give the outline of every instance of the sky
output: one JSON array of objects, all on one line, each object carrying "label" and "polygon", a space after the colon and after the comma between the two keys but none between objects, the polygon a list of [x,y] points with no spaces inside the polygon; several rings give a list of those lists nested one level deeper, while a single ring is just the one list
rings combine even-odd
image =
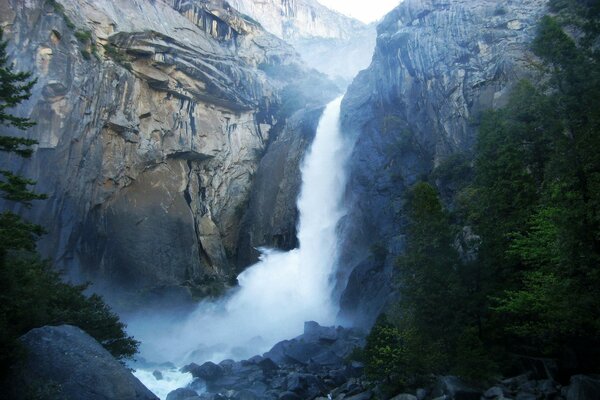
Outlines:
[{"label": "sky", "polygon": [[317,0],[322,4],[332,9],[367,23],[380,19],[382,17],[399,4],[403,0]]}]

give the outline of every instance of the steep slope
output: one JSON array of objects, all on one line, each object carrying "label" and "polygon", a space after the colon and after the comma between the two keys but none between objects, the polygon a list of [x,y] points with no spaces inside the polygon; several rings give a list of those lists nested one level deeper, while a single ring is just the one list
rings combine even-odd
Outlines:
[{"label": "steep slope", "polygon": [[[221,288],[234,278],[237,270],[232,262],[236,251],[241,216],[246,206],[253,178],[273,127],[280,121],[281,91],[292,83],[313,77],[316,81],[323,78],[308,72],[288,45],[242,17],[225,2],[197,0],[179,1],[123,0],[119,1],[51,0],[5,0],[0,3],[3,23],[10,41],[10,54],[18,69],[29,70],[39,79],[31,99],[19,111],[39,122],[26,133],[41,142],[33,158],[23,163],[17,159],[4,160],[39,182],[35,190],[49,194],[49,198],[26,213],[51,231],[40,244],[42,252],[55,260],[58,267],[66,269],[74,280],[94,280],[96,289],[111,288],[137,294],[167,292],[188,296],[191,287],[201,296]],[[310,93],[314,104],[324,104],[333,94],[334,88],[324,83],[319,90]],[[280,71],[294,71],[292,80]]]},{"label": "steep slope", "polygon": [[373,322],[394,290],[394,261],[403,250],[403,196],[406,190],[452,154],[470,151],[475,141],[478,119],[482,111],[503,105],[512,86],[528,73],[533,57],[528,51],[528,45],[535,32],[536,23],[545,10],[545,0],[504,1],[488,0],[407,0],[385,17],[378,27],[377,45],[372,64],[354,80],[343,102],[343,125],[346,132],[356,137],[356,144],[352,158],[348,196],[351,217],[343,228],[344,241],[343,258],[346,269],[340,272],[340,285],[343,314],[348,318],[367,325]]},{"label": "steep slope", "polygon": [[356,31],[364,28],[364,24],[327,8],[315,0],[261,0],[257,1],[243,0],[232,0],[228,2],[237,10],[257,20],[266,30],[287,41],[292,42],[299,39],[312,38],[339,39],[348,39],[354,36]]},{"label": "steep slope", "polygon": [[375,42],[376,33],[374,24],[367,25],[327,8],[315,0],[233,0],[229,2],[233,7],[257,21],[267,30],[294,46],[308,65],[334,78],[339,78],[349,83],[359,71],[369,66]]}]

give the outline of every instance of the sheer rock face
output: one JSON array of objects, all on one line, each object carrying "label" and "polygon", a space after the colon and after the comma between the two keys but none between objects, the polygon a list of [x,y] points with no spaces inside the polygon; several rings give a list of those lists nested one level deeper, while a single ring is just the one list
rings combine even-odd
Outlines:
[{"label": "sheer rock face", "polygon": [[119,399],[124,400],[159,400],[133,374],[94,339],[78,327],[67,325],[47,326],[34,329],[22,336],[21,340],[27,350],[27,357],[18,364],[19,368],[15,370],[9,381],[9,393],[3,393],[7,398],[24,399],[32,399],[32,393],[43,393],[45,398],[53,398],[69,400],[78,400],[82,399],[97,400]]},{"label": "sheer rock face", "polygon": [[243,219],[238,251],[238,265],[241,267],[257,261],[259,254],[257,247],[261,246],[286,250],[290,250],[298,246],[296,227],[298,220],[297,199],[300,193],[301,183],[300,168],[305,152],[313,140],[323,109],[323,107],[298,113],[287,121],[285,128],[269,146],[269,150],[262,159],[257,172],[250,198],[248,210]]},{"label": "sheer rock face", "polygon": [[354,36],[356,30],[364,29],[364,25],[360,22],[329,9],[314,0],[233,0],[229,2],[234,8],[256,20],[268,31],[287,41],[308,38],[348,39]]},{"label": "sheer rock face", "polygon": [[[32,159],[23,161],[15,157],[2,161],[37,181],[36,191],[50,195],[25,214],[50,230],[40,243],[40,249],[77,280],[92,280],[100,290],[104,284],[138,293],[161,287],[192,286],[207,281],[227,282],[235,272],[233,260],[239,235],[240,213],[246,207],[254,176],[276,120],[280,90],[288,83],[310,76],[291,47],[253,23],[245,20],[225,2],[213,0],[168,1],[136,0],[28,0],[1,0],[2,22],[10,43],[9,52],[17,70],[30,70],[38,80],[31,97],[16,112],[34,119],[38,124],[23,134],[39,140],[39,147]],[[276,79],[265,74],[258,66],[293,66],[299,76]]]},{"label": "sheer rock face", "polygon": [[241,12],[256,20],[268,31],[292,44],[309,66],[334,78],[340,78],[344,81],[349,83],[360,70],[367,68],[370,62],[375,42],[376,33],[374,24],[366,25],[359,21],[329,9],[314,0],[230,0],[230,4]]},{"label": "sheer rock face", "polygon": [[[371,324],[393,291],[393,267],[395,258],[402,252],[404,240],[402,210],[404,192],[451,154],[472,150],[476,138],[478,118],[484,110],[504,105],[511,87],[521,78],[533,73],[528,68],[534,59],[527,49],[535,33],[537,21],[545,11],[545,0],[525,0],[517,2],[508,0],[407,0],[385,17],[378,27],[377,45],[371,66],[354,80],[342,104],[342,122],[345,132],[357,138],[351,162],[348,198],[351,216],[343,228],[342,264],[347,269],[340,271],[341,288],[349,275],[348,285],[342,296],[343,314],[351,319],[359,315],[368,316],[355,322]],[[387,257],[374,249],[388,249]]]}]

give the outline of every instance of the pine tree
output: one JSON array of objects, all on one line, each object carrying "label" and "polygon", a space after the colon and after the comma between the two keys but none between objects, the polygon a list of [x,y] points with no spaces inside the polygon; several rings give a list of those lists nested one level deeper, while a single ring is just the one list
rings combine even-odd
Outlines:
[{"label": "pine tree", "polygon": [[[75,286],[62,282],[60,274],[53,270],[49,262],[42,259],[36,250],[36,241],[45,232],[41,226],[31,223],[9,210],[0,212],[0,379],[23,353],[17,338],[31,329],[45,325],[71,324],[78,326],[89,333],[118,359],[128,358],[136,354],[139,343],[125,333],[125,326],[98,294],[87,297],[83,293],[89,285]],[[36,81],[29,72],[16,72],[7,57],[7,42],[3,40],[3,33],[0,28],[0,126],[5,129],[10,127],[25,130],[35,125],[31,119],[12,115],[11,110],[29,98]],[[7,204],[16,204],[29,208],[33,200],[46,199],[45,195],[36,193],[29,188],[35,181],[25,178],[5,169],[0,169],[0,194]],[[0,131],[0,151],[26,158],[32,156],[36,140],[7,135]]]}]

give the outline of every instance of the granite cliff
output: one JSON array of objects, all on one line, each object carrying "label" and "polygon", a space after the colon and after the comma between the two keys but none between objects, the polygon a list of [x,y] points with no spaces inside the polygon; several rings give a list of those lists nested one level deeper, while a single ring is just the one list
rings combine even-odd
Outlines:
[{"label": "granite cliff", "polygon": [[361,324],[371,324],[395,291],[393,263],[403,248],[403,196],[407,189],[453,154],[469,152],[475,143],[479,117],[484,110],[503,106],[512,85],[530,73],[533,56],[527,48],[535,33],[537,21],[545,11],[545,0],[504,1],[488,0],[406,0],[379,23],[376,50],[369,69],[360,73],[348,90],[342,106],[342,122],[345,132],[357,138],[352,157],[348,190],[349,217],[342,228],[343,244],[342,268],[339,275],[342,315]]},{"label": "granite cliff", "polygon": [[[93,280],[96,290],[117,288],[119,292],[143,294],[172,293],[177,297],[189,297],[190,290],[201,296],[212,294],[232,281],[237,273],[235,262],[241,218],[247,205],[255,173],[274,132],[284,131],[285,118],[301,106],[282,103],[282,92],[294,91],[295,96],[314,106],[327,102],[338,90],[317,73],[306,68],[291,47],[221,1],[196,0],[180,1],[123,0],[119,1],[49,0],[3,0],[0,4],[10,55],[18,69],[31,71],[38,79],[32,97],[17,111],[39,122],[25,134],[40,141],[34,157],[24,163],[17,159],[3,160],[38,182],[36,189],[50,197],[24,213],[50,230],[40,243],[42,253],[54,259],[58,268],[65,269],[73,280]],[[316,84],[308,88],[307,80]]]},{"label": "granite cliff", "polygon": [[325,7],[315,0],[230,0],[230,4],[241,12],[256,20],[268,31],[289,43],[297,50],[308,65],[334,78],[340,79],[344,83],[349,83],[359,71],[366,68],[369,64],[373,51],[376,33],[374,24],[367,25],[355,19],[346,16]]}]

